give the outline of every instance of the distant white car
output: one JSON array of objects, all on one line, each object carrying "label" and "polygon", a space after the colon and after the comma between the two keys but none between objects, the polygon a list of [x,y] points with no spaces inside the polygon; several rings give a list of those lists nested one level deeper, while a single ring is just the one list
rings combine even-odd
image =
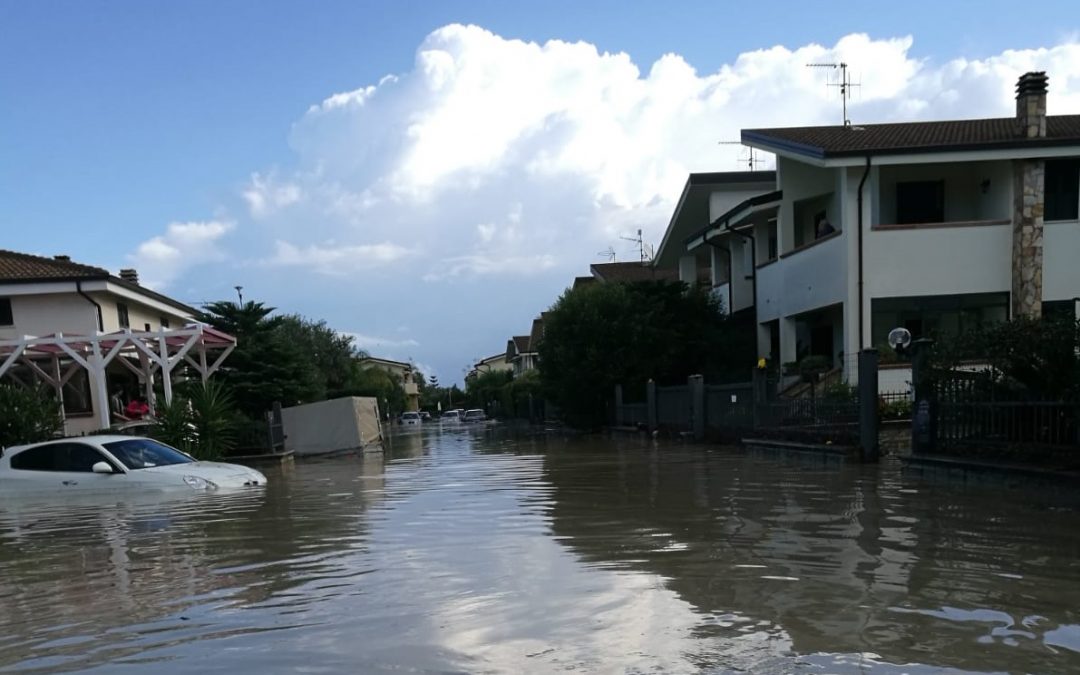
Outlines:
[{"label": "distant white car", "polygon": [[440,418],[440,422],[455,424],[461,422],[461,414],[459,410],[450,410],[443,413]]},{"label": "distant white car", "polygon": [[203,490],[265,486],[268,480],[262,473],[248,467],[226,463],[198,461],[186,454],[158,441],[144,437],[117,435],[97,435],[59,440],[7,448],[0,455],[0,492],[25,489],[38,490],[87,491],[190,489]]},{"label": "distant white car", "polygon": [[465,412],[463,419],[465,423],[483,422],[487,420],[487,417],[483,410],[479,409],[470,409]]},{"label": "distant white car", "polygon": [[422,423],[421,415],[417,412],[406,412],[401,414],[400,419],[400,424],[404,426],[420,426]]}]

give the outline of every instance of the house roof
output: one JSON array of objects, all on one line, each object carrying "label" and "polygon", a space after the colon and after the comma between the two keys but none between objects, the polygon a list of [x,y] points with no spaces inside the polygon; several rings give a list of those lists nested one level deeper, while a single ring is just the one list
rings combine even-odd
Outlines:
[{"label": "house roof", "polygon": [[748,196],[756,192],[763,192],[776,188],[776,171],[765,171],[747,171],[696,173],[689,174],[654,258],[654,263],[662,267],[674,269],[678,258],[686,252],[680,244],[688,234],[709,222],[711,194],[718,193],[722,195],[744,194]]},{"label": "house roof", "polygon": [[628,282],[658,280],[678,280],[677,270],[669,268],[656,268],[652,264],[636,262],[621,262],[594,264],[590,267],[594,277],[605,282]]},{"label": "house roof", "polygon": [[530,352],[530,338],[529,334],[524,336],[514,336],[512,339],[513,344],[517,354],[526,353]]},{"label": "house roof", "polygon": [[773,151],[780,150],[822,159],[873,154],[903,154],[973,150],[986,150],[1080,145],[1080,115],[1059,115],[1046,117],[1046,138],[1028,138],[1020,135],[1015,117],[962,120],[833,126],[802,127],[742,130],[742,143]]},{"label": "house roof", "polygon": [[579,276],[575,278],[571,289],[576,289],[582,286],[594,283],[598,280],[592,276]]},{"label": "house roof", "polygon": [[110,274],[106,269],[81,264],[62,258],[50,258],[0,249],[0,282],[11,283],[103,279],[109,278]]},{"label": "house roof", "polygon": [[145,287],[110,274],[106,269],[74,262],[64,257],[46,257],[0,249],[0,283],[20,283],[82,281],[105,281],[143,295],[193,315],[197,313],[196,309],[186,304]]},{"label": "house roof", "polygon": [[368,364],[377,365],[405,370],[412,370],[413,366],[409,363],[376,357],[368,356],[358,360],[360,364]]},{"label": "house roof", "polygon": [[549,312],[543,312],[540,317],[533,320],[529,341],[529,350],[535,352],[537,351],[544,336],[544,322],[548,313]]}]

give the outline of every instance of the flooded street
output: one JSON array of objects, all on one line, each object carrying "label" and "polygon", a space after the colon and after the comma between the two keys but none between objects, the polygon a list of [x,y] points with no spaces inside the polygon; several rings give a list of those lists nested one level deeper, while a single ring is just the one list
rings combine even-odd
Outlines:
[{"label": "flooded street", "polygon": [[51,506],[0,500],[0,672],[639,672],[1077,672],[1080,665],[1080,504],[1052,491],[963,484],[902,474],[898,466],[843,466],[817,459],[749,455],[735,449],[654,446],[634,440],[520,438],[488,429],[399,435],[385,456],[344,457],[267,471],[272,484],[265,492],[124,500],[93,498]]}]

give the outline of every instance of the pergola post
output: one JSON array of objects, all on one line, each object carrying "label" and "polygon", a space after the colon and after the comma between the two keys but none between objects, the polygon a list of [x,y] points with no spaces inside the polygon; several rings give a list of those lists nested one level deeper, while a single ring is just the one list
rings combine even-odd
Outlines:
[{"label": "pergola post", "polygon": [[158,338],[158,342],[160,353],[160,361],[162,373],[163,386],[164,396],[166,404],[170,404],[172,400],[172,387],[171,378],[172,364],[169,357],[167,345],[165,337],[163,335]]},{"label": "pergola post", "polygon": [[95,340],[91,342],[92,348],[92,356],[88,363],[88,371],[97,393],[98,403],[98,421],[101,429],[107,429],[111,424],[105,368],[105,360],[102,354],[99,341]]}]

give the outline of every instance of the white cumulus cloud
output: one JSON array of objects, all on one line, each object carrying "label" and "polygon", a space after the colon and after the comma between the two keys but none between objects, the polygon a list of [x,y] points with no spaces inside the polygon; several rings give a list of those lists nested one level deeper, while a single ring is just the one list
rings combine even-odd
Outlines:
[{"label": "white cumulus cloud", "polygon": [[196,266],[224,260],[227,256],[220,245],[220,239],[233,229],[234,222],[214,220],[199,222],[178,222],[170,223],[163,234],[142,242],[128,259],[139,271],[142,285],[154,288],[166,285],[182,273]]},{"label": "white cumulus cloud", "polygon": [[389,242],[340,246],[331,244],[298,246],[286,241],[277,240],[275,244],[275,254],[263,262],[272,266],[298,266],[311,268],[321,273],[336,276],[345,276],[357,271],[389,264],[414,254],[415,250]]}]

